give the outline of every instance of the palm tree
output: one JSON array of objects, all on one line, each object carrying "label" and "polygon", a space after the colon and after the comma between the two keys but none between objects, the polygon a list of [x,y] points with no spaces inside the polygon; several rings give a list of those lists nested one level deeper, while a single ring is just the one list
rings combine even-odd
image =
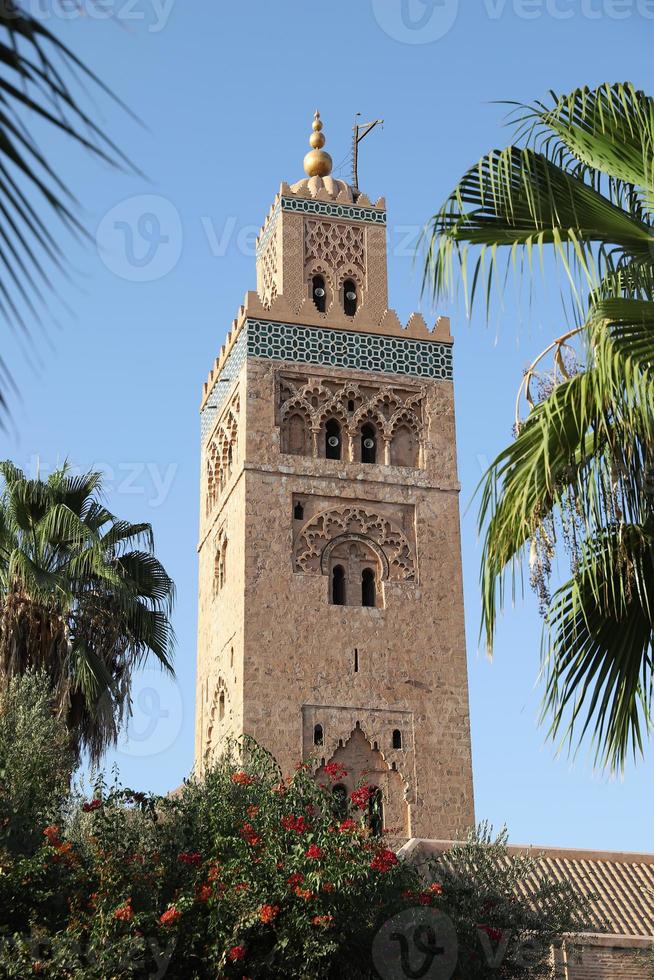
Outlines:
[{"label": "palm tree", "polygon": [[102,487],[99,473],[74,476],[65,465],[46,480],[30,479],[10,462],[2,462],[0,472],[5,484],[0,499],[0,677],[9,678],[32,670],[46,672],[52,679],[57,710],[65,719],[78,755],[86,749],[95,764],[107,747],[116,742],[120,728],[130,709],[130,687],[133,672],[151,656],[170,674],[173,637],[169,617],[174,597],[174,584],[154,554],[151,525],[130,523],[117,519],[101,504]]},{"label": "palm tree", "polygon": [[[46,25],[44,19],[30,13],[24,0],[0,0],[0,315],[8,326],[17,330],[22,340],[49,307],[52,291],[51,273],[70,275],[65,250],[59,242],[53,226],[57,224],[81,240],[91,240],[77,214],[77,201],[63,177],[59,175],[35,136],[37,131],[55,133],[110,165],[133,167],[93,120],[98,108],[91,102],[86,110],[84,98],[99,91],[118,102],[103,83]],[[6,388],[11,385],[10,368],[0,359],[0,407],[6,409]],[[54,17],[58,0],[52,0],[51,11]]]},{"label": "palm tree", "polygon": [[[436,296],[451,292],[455,282],[462,282],[470,305],[483,288],[488,306],[492,283],[519,267],[531,275],[533,259],[549,248],[566,273],[572,289],[574,316],[569,330],[555,340],[527,372],[520,389],[529,409],[525,419],[517,413],[516,438],[492,463],[480,486],[480,527],[485,535],[481,570],[482,628],[491,653],[497,618],[508,592],[520,591],[526,567],[545,614],[542,651],[545,681],[544,714],[550,717],[550,735],[579,743],[588,736],[595,748],[597,764],[622,769],[628,754],[639,754],[652,727],[654,585],[654,101],[630,84],[605,85],[514,109],[515,144],[486,154],[465,176],[430,223],[425,282]],[[551,561],[562,545],[569,552],[570,576],[551,596],[549,590]],[[546,353],[554,358],[546,378],[540,373]]]}]

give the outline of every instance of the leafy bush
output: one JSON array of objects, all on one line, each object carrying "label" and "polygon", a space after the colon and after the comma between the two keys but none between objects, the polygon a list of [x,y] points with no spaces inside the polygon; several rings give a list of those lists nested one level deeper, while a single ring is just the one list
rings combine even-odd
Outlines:
[{"label": "leafy bush", "polygon": [[[346,815],[334,816],[332,785],[318,785],[306,764],[285,780],[269,754],[249,741],[210,771],[202,782],[190,781],[169,798],[152,797],[98,781],[91,799],[68,798],[48,824],[36,810],[32,819],[41,844],[20,851],[5,849],[0,856],[0,976],[12,979],[37,975],[53,980],[104,980],[108,978],[279,978],[367,978],[396,976],[378,945],[385,928],[392,942],[417,943],[414,922],[424,929],[420,917],[450,915],[459,936],[458,978],[539,976],[532,968],[516,973],[511,964],[489,973],[483,944],[488,940],[495,955],[504,938],[491,930],[515,929],[518,937],[540,933],[547,945],[573,922],[572,898],[553,888],[545,895],[556,912],[535,914],[529,902],[506,891],[521,878],[518,873],[492,877],[491,865],[499,858],[510,863],[502,841],[486,851],[486,842],[471,840],[433,869],[438,878],[425,881],[422,870],[399,858],[364,825],[370,791],[363,785],[352,794]],[[335,785],[343,776],[342,768],[332,763],[326,776]],[[387,927],[399,918],[400,932]],[[37,772],[24,770],[28,780]]]},{"label": "leafy bush", "polygon": [[69,788],[69,777],[72,766],[72,753],[65,725],[53,715],[52,695],[44,675],[28,673],[9,681],[4,689],[0,687],[0,851],[28,854],[42,845],[41,829],[51,815],[59,813]]},{"label": "leafy bush", "polygon": [[476,830],[470,831],[465,841],[455,845],[429,866],[427,878],[439,880],[445,898],[444,907],[454,926],[459,947],[458,978],[462,980],[495,980],[499,978],[552,977],[551,950],[565,934],[583,931],[588,922],[589,904],[578,897],[570,883],[547,877],[537,856],[523,853],[511,853],[508,849],[508,832],[504,828],[495,839],[488,824],[483,824]]}]

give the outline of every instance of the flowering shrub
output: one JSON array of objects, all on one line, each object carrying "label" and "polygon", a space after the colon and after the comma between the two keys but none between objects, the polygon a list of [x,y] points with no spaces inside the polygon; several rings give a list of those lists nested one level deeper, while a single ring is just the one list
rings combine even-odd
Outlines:
[{"label": "flowering shrub", "polygon": [[[16,778],[0,790],[5,819],[0,824],[0,977],[23,979],[37,975],[48,980],[89,980],[159,978],[194,980],[345,977],[362,980],[378,976],[373,963],[373,939],[399,912],[444,912],[452,919],[458,939],[458,976],[468,979],[544,976],[549,945],[579,922],[574,901],[563,886],[542,881],[536,903],[525,899],[524,879],[535,871],[529,860],[508,856],[504,841],[473,837],[427,870],[402,862],[383,840],[371,836],[364,823],[370,792],[365,786],[354,791],[345,813],[334,814],[331,786],[321,787],[306,764],[285,780],[270,755],[248,742],[236,760],[224,759],[200,782],[190,782],[171,798],[158,798],[98,783],[90,799],[62,798],[60,777],[54,779],[47,806],[34,806],[39,783],[29,787]],[[45,775],[42,764],[29,759],[29,740],[14,740],[13,773]],[[18,835],[12,823],[14,785],[21,805],[21,820],[29,816],[29,830]],[[13,729],[0,719],[0,758],[7,757]],[[34,744],[46,746],[52,722],[47,712],[36,715],[44,727]],[[330,781],[343,778],[342,767],[325,768]]]},{"label": "flowering shrub", "polygon": [[[23,977],[37,973],[45,978],[168,977],[220,978],[370,976],[370,951],[375,933],[407,900],[401,896],[419,883],[418,874],[370,836],[357,809],[345,821],[333,819],[331,791],[322,789],[305,766],[285,781],[269,755],[249,744],[246,765],[224,760],[201,783],[189,782],[173,798],[157,799],[99,785],[90,800],[77,800],[66,819],[41,828],[42,844],[33,856],[3,857],[0,884],[0,934],[12,939],[0,952],[0,976]],[[37,960],[33,936],[39,935]]]}]

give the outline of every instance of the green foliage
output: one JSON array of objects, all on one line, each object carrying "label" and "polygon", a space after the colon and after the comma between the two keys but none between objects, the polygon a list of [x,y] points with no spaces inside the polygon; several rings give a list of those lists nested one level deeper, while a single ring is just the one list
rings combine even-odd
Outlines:
[{"label": "green foliage", "polygon": [[[285,780],[270,756],[250,741],[216,765],[202,782],[190,781],[169,798],[155,798],[98,782],[92,799],[69,801],[57,822],[39,829],[43,845],[32,853],[4,855],[0,864],[0,975],[20,978],[36,972],[48,980],[95,980],[165,976],[173,980],[204,980],[235,977],[317,980],[344,977],[366,980],[376,977],[372,954],[373,940],[385,923],[407,909],[450,913],[461,936],[461,977],[485,979],[488,975],[487,955],[498,956],[493,932],[484,931],[486,922],[549,942],[575,921],[574,898],[564,899],[562,886],[544,884],[539,896],[548,901],[539,918],[521,894],[512,898],[505,892],[520,881],[520,873],[506,871],[490,879],[490,866],[496,859],[509,862],[502,842],[489,849],[488,861],[477,839],[454,851],[451,864],[435,867],[436,881],[427,883],[417,867],[399,860],[382,839],[371,836],[365,824],[368,794],[365,786],[354,793],[345,816],[334,817],[332,787],[343,775],[337,765],[327,770],[328,785],[318,785],[307,765]],[[507,963],[503,977],[531,976]],[[499,893],[502,902],[490,912],[484,903]]]},{"label": "green foliage", "polygon": [[[654,100],[629,84],[579,89],[550,103],[516,108],[517,143],[489,154],[470,170],[433,219],[425,276],[436,295],[448,292],[460,278],[471,304],[484,283],[487,306],[494,282],[504,278],[500,255],[506,256],[506,271],[532,270],[532,256],[549,246],[565,268],[577,300],[577,327],[553,343],[554,371],[524,422],[517,418],[515,441],[495,458],[481,485],[480,527],[485,534],[482,562],[482,629],[491,652],[496,624],[507,595],[522,590],[525,565],[544,612],[543,657],[546,688],[543,713],[551,718],[551,736],[594,741],[597,762],[615,770],[622,768],[629,753],[640,754],[653,725],[654,659],[654,243]],[[549,589],[552,564],[561,544],[570,556],[571,578],[552,596]],[[585,360],[582,368],[566,371],[564,353],[575,335]],[[522,383],[528,396],[540,357]]]},{"label": "green foliage", "polygon": [[519,978],[552,977],[551,947],[560,944],[563,935],[582,931],[589,920],[590,904],[579,899],[569,882],[547,878],[536,856],[509,852],[508,833],[504,830],[494,838],[490,827],[483,823],[478,829],[470,831],[465,841],[456,845],[430,866],[430,876],[442,884],[447,912],[454,924],[461,949],[457,980],[485,980]]},{"label": "green foliage", "polygon": [[31,479],[9,462],[0,463],[4,486],[0,499],[0,677],[16,677],[30,670],[45,671],[52,681],[57,711],[65,718],[77,756],[85,748],[96,763],[107,746],[115,742],[121,723],[129,712],[131,673],[151,656],[170,672],[173,637],[169,616],[174,596],[174,584],[154,555],[150,524],[131,524],[115,517],[103,506],[101,477],[97,472],[73,476],[64,465],[46,480]]},{"label": "green foliage", "polygon": [[[0,166],[3,172],[0,187],[0,314],[6,322],[27,332],[29,322],[38,319],[52,297],[51,272],[69,274],[67,257],[53,230],[52,218],[72,236],[83,239],[89,236],[77,215],[77,202],[73,192],[35,137],[42,128],[53,138],[57,135],[112,167],[129,166],[128,161],[97,125],[97,96],[101,94],[117,101],[94,73],[45,25],[44,18],[33,13],[27,0],[0,0],[0,85],[3,93],[0,109]],[[10,377],[6,365],[0,362],[0,376],[5,388]],[[0,390],[0,407],[6,403]],[[52,0],[55,9],[60,0]]]},{"label": "green foliage", "polygon": [[68,734],[62,722],[54,716],[52,695],[45,677],[29,673],[21,677],[12,678],[6,688],[0,688],[0,852],[29,855],[42,845],[42,825],[53,815],[59,813],[68,791],[72,757]]}]

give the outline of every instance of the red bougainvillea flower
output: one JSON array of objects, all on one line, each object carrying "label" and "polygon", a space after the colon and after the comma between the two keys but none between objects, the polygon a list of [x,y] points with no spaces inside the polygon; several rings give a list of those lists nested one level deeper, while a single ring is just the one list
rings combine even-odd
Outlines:
[{"label": "red bougainvillea flower", "polygon": [[213,893],[213,889],[211,884],[206,883],[199,885],[196,889],[196,901],[202,903],[208,902],[211,897]]},{"label": "red bougainvillea flower", "polygon": [[307,828],[306,819],[302,816],[288,815],[281,818],[282,828],[288,831],[293,831],[299,834],[306,832]]},{"label": "red bougainvillea flower", "polygon": [[324,852],[319,846],[315,844],[311,844],[305,853],[305,856],[310,859],[317,860],[321,860],[324,856]]},{"label": "red bougainvillea flower", "polygon": [[246,842],[252,846],[256,846],[260,843],[261,839],[256,833],[254,827],[249,823],[244,823],[240,831],[241,836]]},{"label": "red bougainvillea flower", "polygon": [[96,798],[90,801],[86,802],[82,805],[82,811],[85,813],[90,813],[95,811],[102,807],[102,801]]},{"label": "red bougainvillea flower", "polygon": [[334,887],[333,883],[329,882],[324,882],[321,887],[323,892],[330,893],[334,891]]},{"label": "red bougainvillea flower", "polygon": [[45,828],[43,832],[43,835],[51,846],[56,847],[61,846],[60,833],[60,827],[53,825]]},{"label": "red bougainvillea flower", "polygon": [[232,962],[236,962],[241,961],[246,958],[246,951],[245,947],[241,945],[237,945],[230,948],[227,954],[228,959]]},{"label": "red bougainvillea flower", "polygon": [[342,764],[335,762],[329,762],[324,768],[324,772],[328,775],[331,780],[335,782],[347,776],[348,775],[347,771]]},{"label": "red bougainvillea flower", "polygon": [[199,866],[202,862],[202,856],[197,852],[183,852],[178,855],[178,862],[191,866]]},{"label": "red bougainvillea flower", "polygon": [[494,927],[487,925],[478,925],[477,928],[479,931],[483,931],[488,936],[491,941],[495,943],[499,943],[502,939],[503,935],[503,931]]},{"label": "red bougainvillea flower", "polygon": [[358,829],[359,825],[356,820],[350,819],[346,819],[339,824],[339,831],[343,832],[347,832],[354,831]]},{"label": "red bougainvillea flower", "polygon": [[392,851],[388,849],[382,849],[376,853],[371,863],[371,869],[382,873],[390,871],[390,869],[398,863],[397,855]]},{"label": "red bougainvillea flower", "polygon": [[425,890],[428,892],[434,894],[439,895],[443,893],[443,886],[439,883],[434,882]]},{"label": "red bougainvillea flower", "polygon": [[265,924],[270,924],[274,922],[280,911],[279,905],[263,904],[259,910],[259,919]]},{"label": "red bougainvillea flower", "polygon": [[247,882],[242,882],[235,885],[234,890],[236,893],[245,892],[248,890],[249,886]]},{"label": "red bougainvillea flower", "polygon": [[373,794],[373,790],[371,786],[365,785],[355,790],[350,794],[350,799],[355,807],[362,810],[367,807]]},{"label": "red bougainvillea flower", "polygon": [[129,922],[132,920],[134,915],[132,907],[132,900],[130,896],[125,900],[124,904],[116,909],[113,914],[113,918],[118,921]]},{"label": "red bougainvillea flower", "polygon": [[254,782],[254,778],[248,774],[242,771],[232,773],[231,778],[232,783],[239,785],[246,786],[250,785]]},{"label": "red bougainvillea flower", "polygon": [[301,872],[296,872],[291,874],[288,878],[288,882],[289,886],[294,887],[304,881],[304,876]]},{"label": "red bougainvillea flower", "polygon": [[313,897],[313,893],[307,889],[303,889],[299,887],[295,887],[294,891],[297,897],[307,900],[311,899]]},{"label": "red bougainvillea flower", "polygon": [[334,922],[334,917],[330,914],[323,915],[318,915],[314,916],[312,920],[312,924],[316,926],[328,927]]},{"label": "red bougainvillea flower", "polygon": [[207,878],[210,882],[214,882],[218,880],[220,876],[220,867],[219,863],[214,861],[209,865]]},{"label": "red bougainvillea flower", "polygon": [[175,925],[181,917],[181,912],[173,905],[168,908],[161,916],[159,921],[165,927],[169,928]]},{"label": "red bougainvillea flower", "polygon": [[247,809],[247,814],[250,819],[254,819],[257,815],[259,811],[259,806],[254,805],[250,805]]}]

